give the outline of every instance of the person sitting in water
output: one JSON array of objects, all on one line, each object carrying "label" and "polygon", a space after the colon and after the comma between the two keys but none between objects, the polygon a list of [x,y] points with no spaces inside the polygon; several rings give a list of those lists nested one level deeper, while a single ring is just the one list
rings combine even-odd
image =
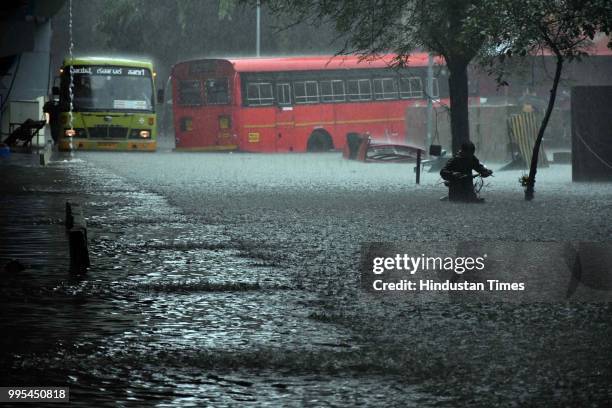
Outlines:
[{"label": "person sitting in water", "polygon": [[474,190],[472,171],[477,171],[483,178],[492,175],[492,171],[483,166],[475,155],[475,145],[469,141],[463,143],[459,151],[453,158],[449,159],[445,166],[440,172],[441,177],[445,180],[449,190],[448,200],[452,201],[473,202],[481,202],[485,200],[479,198]]}]

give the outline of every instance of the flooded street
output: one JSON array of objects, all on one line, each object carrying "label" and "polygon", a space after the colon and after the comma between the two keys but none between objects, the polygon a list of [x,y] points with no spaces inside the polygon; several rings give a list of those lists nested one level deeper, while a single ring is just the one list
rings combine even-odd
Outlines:
[{"label": "flooded street", "polygon": [[465,407],[612,407],[612,37],[612,1],[383,1],[7,0],[0,7],[0,204],[0,406],[137,407],[314,407],[446,408]]},{"label": "flooded street", "polygon": [[[4,200],[12,200],[1,214],[6,230],[0,239],[3,260],[17,258],[26,265],[25,271],[5,277],[0,286],[3,336],[0,341],[4,383],[70,386],[71,406],[374,406],[541,405],[550,401],[566,406],[589,397],[599,407],[612,399],[612,343],[612,308],[607,304],[503,304],[415,303],[407,299],[373,296],[359,289],[359,246],[366,241],[443,241],[447,240],[518,241],[609,240],[612,236],[612,185],[571,184],[571,166],[555,165],[538,173],[537,201],[525,203],[516,171],[497,173],[483,190],[487,204],[471,206],[438,201],[445,192],[437,174],[425,173],[421,186],[414,186],[413,165],[366,164],[342,160],[339,153],[275,155],[237,154],[191,154],[163,151],[153,154],[79,153],[72,159],[58,155],[38,184],[21,188],[17,178]],[[92,267],[84,277],[70,276],[63,223],[65,201],[80,200],[87,220]],[[25,258],[19,244],[32,246],[36,239],[50,251]],[[17,212],[20,200],[30,203],[37,196],[42,209]]]}]

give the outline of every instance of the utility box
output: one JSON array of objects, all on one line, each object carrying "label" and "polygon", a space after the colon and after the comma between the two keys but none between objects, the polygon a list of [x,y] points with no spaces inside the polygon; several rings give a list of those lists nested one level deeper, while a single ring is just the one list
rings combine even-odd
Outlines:
[{"label": "utility box", "polygon": [[[15,100],[7,102],[7,108],[2,117],[2,140],[6,139],[8,135],[20,125],[28,119],[36,120],[34,121],[45,119],[42,110],[44,102],[44,97],[39,97],[35,100]],[[32,147],[44,147],[46,142],[45,133],[45,127],[38,132],[40,133],[32,139]]]},{"label": "utility box", "polygon": [[571,93],[572,148],[572,181],[612,181],[612,106],[610,102],[612,98],[612,86],[581,86],[572,88]]}]

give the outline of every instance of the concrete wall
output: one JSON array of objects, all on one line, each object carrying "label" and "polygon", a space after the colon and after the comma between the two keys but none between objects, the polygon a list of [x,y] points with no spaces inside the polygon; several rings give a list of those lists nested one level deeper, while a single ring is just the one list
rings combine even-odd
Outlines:
[{"label": "concrete wall", "polygon": [[[4,138],[9,131],[9,122],[17,120],[10,117],[11,113],[10,104],[14,101],[35,101],[48,96],[48,92],[50,73],[50,55],[51,33],[51,24],[50,20],[46,20],[35,25],[34,34],[34,44],[33,49],[29,51],[25,51],[18,55],[9,71],[12,75],[4,79],[5,88],[0,91],[3,106],[1,130]],[[43,118],[42,107],[32,119],[37,120]]]},{"label": "concrete wall", "polygon": [[571,107],[572,119],[572,181],[605,181],[612,182],[612,139],[611,135],[612,123],[612,108],[609,102],[612,98],[612,86],[581,86],[572,88],[572,103]]},{"label": "concrete wall", "polygon": [[19,69],[15,81],[14,89],[12,90],[11,99],[18,100],[33,100],[40,96],[47,96],[48,92],[50,61],[51,29],[51,22],[48,20],[43,23],[37,24],[35,34],[35,44],[33,49],[22,53]]},{"label": "concrete wall", "polygon": [[[23,112],[20,106],[34,105],[26,103],[21,105],[20,101],[36,101],[39,107],[49,91],[51,40],[52,36],[51,19],[61,8],[65,4],[65,0],[4,0],[0,17],[0,107],[2,139],[9,130],[9,122],[16,122],[18,118]],[[31,119],[38,120],[44,117],[41,108],[35,112],[31,112]],[[11,114],[16,117],[10,119]]]},{"label": "concrete wall", "polygon": [[[521,112],[522,106],[503,103],[496,104],[495,103],[469,106],[470,134],[471,141],[476,145],[478,157],[483,161],[496,162],[510,162],[510,153],[508,147],[510,141],[508,131],[507,120],[510,115]],[[407,142],[425,146],[426,137],[426,106],[412,106],[406,110],[406,124]],[[434,121],[433,144],[441,144],[446,151],[451,153],[450,113],[447,107],[437,107],[434,111]],[[568,112],[556,110],[552,116],[544,140],[557,140],[562,130],[561,123],[563,123]]]}]

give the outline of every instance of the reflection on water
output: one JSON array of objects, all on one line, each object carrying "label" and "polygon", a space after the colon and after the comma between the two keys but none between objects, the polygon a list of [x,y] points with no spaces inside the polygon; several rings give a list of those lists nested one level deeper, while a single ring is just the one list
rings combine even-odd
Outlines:
[{"label": "reflection on water", "polygon": [[[451,205],[438,199],[443,193],[435,174],[424,173],[421,186],[413,186],[412,166],[372,165],[344,161],[337,155],[202,155],[161,153],[150,155],[85,153],[85,161],[56,162],[23,188],[18,173],[8,195],[0,195],[0,224],[7,233],[0,234],[1,261],[18,256],[28,269],[0,280],[0,371],[2,383],[70,385],[73,399],[83,406],[154,406],[246,406],[355,406],[495,406],[584,406],[587,400],[604,407],[611,395],[612,306],[604,304],[540,304],[516,305],[440,303],[417,304],[405,299],[376,296],[360,291],[357,265],[360,242],[422,239],[440,242],[461,236],[468,240],[607,240],[612,234],[611,185],[572,184],[570,166],[553,166],[539,171],[537,201],[525,204],[517,180],[521,171],[496,174],[486,192],[486,206]],[[69,277],[63,220],[64,202],[74,197],[83,203],[89,226],[93,267],[85,277]],[[78,181],[64,183],[64,172],[77,176]]]},{"label": "reflection on water", "polygon": [[[69,385],[73,404],[85,406],[114,406],[118,399],[122,405],[189,406],[230,406],[250,402],[272,406],[331,405],[350,405],[375,402],[386,395],[397,395],[397,401],[416,401],[425,396],[399,382],[395,376],[354,376],[352,366],[359,366],[359,345],[347,330],[309,317],[313,312],[308,305],[316,303],[315,294],[299,289],[286,271],[264,256],[254,256],[247,243],[229,238],[222,225],[206,223],[204,219],[180,213],[158,195],[135,188],[122,179],[79,161],[55,163],[39,184],[3,200],[2,224],[8,226],[0,240],[3,260],[17,258],[26,263],[26,271],[6,277],[0,285],[3,336],[0,341],[3,385]],[[69,276],[63,218],[64,202],[76,198],[83,204],[88,223],[92,269],[83,277]],[[75,176],[75,180],[61,182],[63,171]],[[346,372],[341,376],[333,375],[338,369]]]}]

